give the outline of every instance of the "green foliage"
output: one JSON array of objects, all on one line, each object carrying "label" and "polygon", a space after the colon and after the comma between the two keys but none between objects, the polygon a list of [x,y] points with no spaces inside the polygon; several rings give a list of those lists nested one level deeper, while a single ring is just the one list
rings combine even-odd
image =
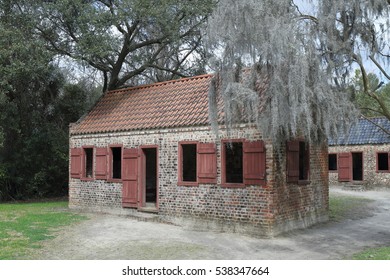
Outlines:
[{"label": "green foliage", "polygon": [[0,71],[1,75],[0,90],[0,200],[17,199],[24,199],[34,197],[55,196],[67,194],[68,162],[68,126],[70,122],[75,122],[91,105],[99,95],[100,90],[83,81],[71,84],[67,80],[66,74],[54,64],[54,57],[52,53],[46,50],[44,41],[38,37],[33,35],[33,26],[26,15],[21,13],[7,1],[0,1]]},{"label": "green foliage", "polygon": [[[70,122],[75,122],[91,105],[98,95],[98,89],[94,92],[79,84],[63,84],[60,77],[52,83],[55,83],[39,89],[33,96],[23,96],[28,102],[29,109],[28,114],[21,114],[26,108],[17,102],[8,101],[6,106],[2,107],[1,114],[6,121],[2,125],[5,134],[5,146],[0,151],[0,175],[0,198],[6,199],[10,197],[17,199],[63,195],[67,193],[68,167],[68,126]],[[46,87],[52,87],[51,91]]]},{"label": "green foliage", "polygon": [[41,248],[41,241],[47,240],[55,237],[57,228],[85,219],[85,217],[63,211],[67,206],[67,202],[49,202],[47,203],[34,203],[12,204],[0,204],[0,260],[9,259],[26,259],[33,253],[34,249]]},{"label": "green foliage", "polygon": [[[354,79],[352,81],[351,89],[354,94],[354,101],[357,106],[361,111],[364,116],[369,117],[381,117],[384,115],[382,110],[378,102],[373,98],[364,92],[363,87],[363,82],[361,72],[358,70],[356,70]],[[379,97],[383,100],[386,105],[386,107],[390,109],[390,83],[383,85],[376,75],[371,73],[366,76],[368,76],[368,83],[369,91],[376,92]]]},{"label": "green foliage", "polygon": [[[68,177],[68,124],[77,121],[94,103],[102,90],[93,85],[87,78],[73,77],[72,82],[60,67],[58,61],[65,57],[101,72],[104,78],[104,89],[120,87],[130,80],[134,84],[153,76],[160,80],[181,76],[180,72],[189,74],[193,73],[192,65],[186,62],[189,56],[193,62],[201,55],[197,51],[200,44],[201,35],[199,29],[210,12],[214,1],[185,1],[180,0],[148,1],[140,0],[100,1],[68,0],[52,1],[0,0],[0,200],[6,200],[63,195],[67,193]],[[173,70],[172,76],[163,75],[168,70]]]},{"label": "green foliage", "polygon": [[191,1],[181,0],[121,0],[105,1],[63,0],[61,1],[36,1],[24,4],[35,17],[31,20],[35,26],[34,33],[46,42],[46,47],[56,54],[68,57],[101,72],[104,76],[104,90],[122,87],[127,84],[134,84],[143,82],[147,79],[156,79],[157,71],[171,73],[164,78],[175,78],[192,73],[194,65],[188,61],[202,61],[204,71],[204,49],[200,47],[201,36],[200,28],[204,23],[214,4],[215,0],[195,0]]},{"label": "green foliage", "polygon": [[3,147],[4,137],[3,129],[0,127],[0,148],[2,148]]}]

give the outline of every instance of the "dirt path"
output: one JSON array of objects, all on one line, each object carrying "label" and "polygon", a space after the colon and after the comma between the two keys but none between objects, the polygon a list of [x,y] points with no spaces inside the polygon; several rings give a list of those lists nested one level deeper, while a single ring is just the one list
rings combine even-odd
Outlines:
[{"label": "dirt path", "polygon": [[331,188],[332,195],[350,195],[368,198],[374,200],[364,210],[364,216],[360,210],[349,218],[337,223],[332,222],[318,225],[304,230],[299,230],[271,239],[261,239],[229,233],[207,232],[193,231],[176,226],[151,222],[142,222],[126,217],[97,214],[88,214],[90,219],[67,229],[58,237],[46,243],[37,258],[44,259],[177,259],[320,259],[344,259],[359,251],[370,247],[390,245],[390,191],[347,192],[336,188]]}]

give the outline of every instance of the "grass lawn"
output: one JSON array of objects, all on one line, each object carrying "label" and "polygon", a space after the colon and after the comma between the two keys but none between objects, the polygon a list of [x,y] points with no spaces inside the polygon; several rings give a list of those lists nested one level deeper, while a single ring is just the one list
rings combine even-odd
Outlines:
[{"label": "grass lawn", "polygon": [[390,247],[380,247],[378,248],[374,248],[368,249],[359,253],[355,254],[352,258],[355,260],[390,260]]},{"label": "grass lawn", "polygon": [[[42,247],[42,241],[53,238],[58,234],[62,227],[86,219],[86,217],[67,211],[67,202],[44,202],[40,203],[20,203],[0,204],[0,260],[14,259],[31,259],[36,251]],[[347,219],[358,219],[367,215],[365,209],[372,200],[351,196],[333,196],[331,195],[329,199],[330,215],[330,221],[337,222]],[[352,259],[363,260],[390,260],[390,247],[380,247],[366,250],[352,256]]]},{"label": "grass lawn", "polygon": [[[330,221],[338,222],[347,219],[356,219],[364,217],[366,214],[366,207],[371,201],[370,199],[354,197],[352,196],[330,196],[329,201],[329,206],[330,210],[329,214],[330,218]],[[377,248],[371,248],[353,255],[351,259],[358,260],[390,260],[390,247],[379,247]]]},{"label": "grass lawn", "polygon": [[352,196],[340,195],[334,196],[330,195],[329,200],[329,215],[330,221],[337,222],[347,219],[355,219],[364,218],[367,214],[366,207],[372,200],[364,198],[356,197]]},{"label": "grass lawn", "polygon": [[0,204],[0,260],[15,259],[30,259],[34,249],[41,249],[41,242],[55,237],[58,230],[62,227],[87,218],[80,215],[74,214],[66,211],[68,202],[44,202],[42,203],[36,203]]}]

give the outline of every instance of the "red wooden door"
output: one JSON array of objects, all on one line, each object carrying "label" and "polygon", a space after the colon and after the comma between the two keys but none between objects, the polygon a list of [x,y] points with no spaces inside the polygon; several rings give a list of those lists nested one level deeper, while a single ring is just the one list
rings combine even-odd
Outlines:
[{"label": "red wooden door", "polygon": [[352,157],[351,153],[340,153],[338,157],[338,165],[339,163],[338,170],[338,180],[342,182],[343,181],[348,182],[346,181],[351,181],[352,177]]},{"label": "red wooden door", "polygon": [[122,178],[123,185],[122,192],[122,207],[137,208],[138,180],[139,180],[138,175],[138,169],[139,171],[138,163],[139,153],[138,149],[132,148],[134,149],[124,149],[123,153]]}]

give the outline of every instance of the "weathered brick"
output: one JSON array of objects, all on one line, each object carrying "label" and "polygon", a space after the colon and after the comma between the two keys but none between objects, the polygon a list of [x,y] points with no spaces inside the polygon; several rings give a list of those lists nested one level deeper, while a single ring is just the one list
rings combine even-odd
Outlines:
[{"label": "weathered brick", "polygon": [[[237,231],[262,236],[271,236],[287,230],[306,227],[315,223],[328,220],[328,198],[327,146],[310,146],[310,183],[305,185],[286,183],[286,173],[285,150],[280,151],[280,157],[270,141],[266,141],[266,186],[249,186],[233,188],[221,186],[221,141],[217,139],[208,127],[195,127],[193,128],[182,128],[85,135],[70,135],[70,148],[86,146],[105,147],[112,144],[122,144],[124,148],[136,148],[142,145],[157,145],[159,150],[158,157],[158,214],[161,219],[181,224],[212,229]],[[183,186],[177,185],[178,180],[177,167],[178,142],[184,140],[206,142],[214,142],[217,146],[217,184],[201,184],[197,186]],[[121,205],[122,193],[122,183],[110,183],[104,180],[84,181],[70,178],[69,191],[70,207],[91,209],[99,211],[108,211],[115,210],[133,213],[137,210],[123,210]],[[261,140],[261,136],[255,128],[242,125],[232,132],[231,139]],[[222,131],[221,138],[226,138],[226,134]]]}]

